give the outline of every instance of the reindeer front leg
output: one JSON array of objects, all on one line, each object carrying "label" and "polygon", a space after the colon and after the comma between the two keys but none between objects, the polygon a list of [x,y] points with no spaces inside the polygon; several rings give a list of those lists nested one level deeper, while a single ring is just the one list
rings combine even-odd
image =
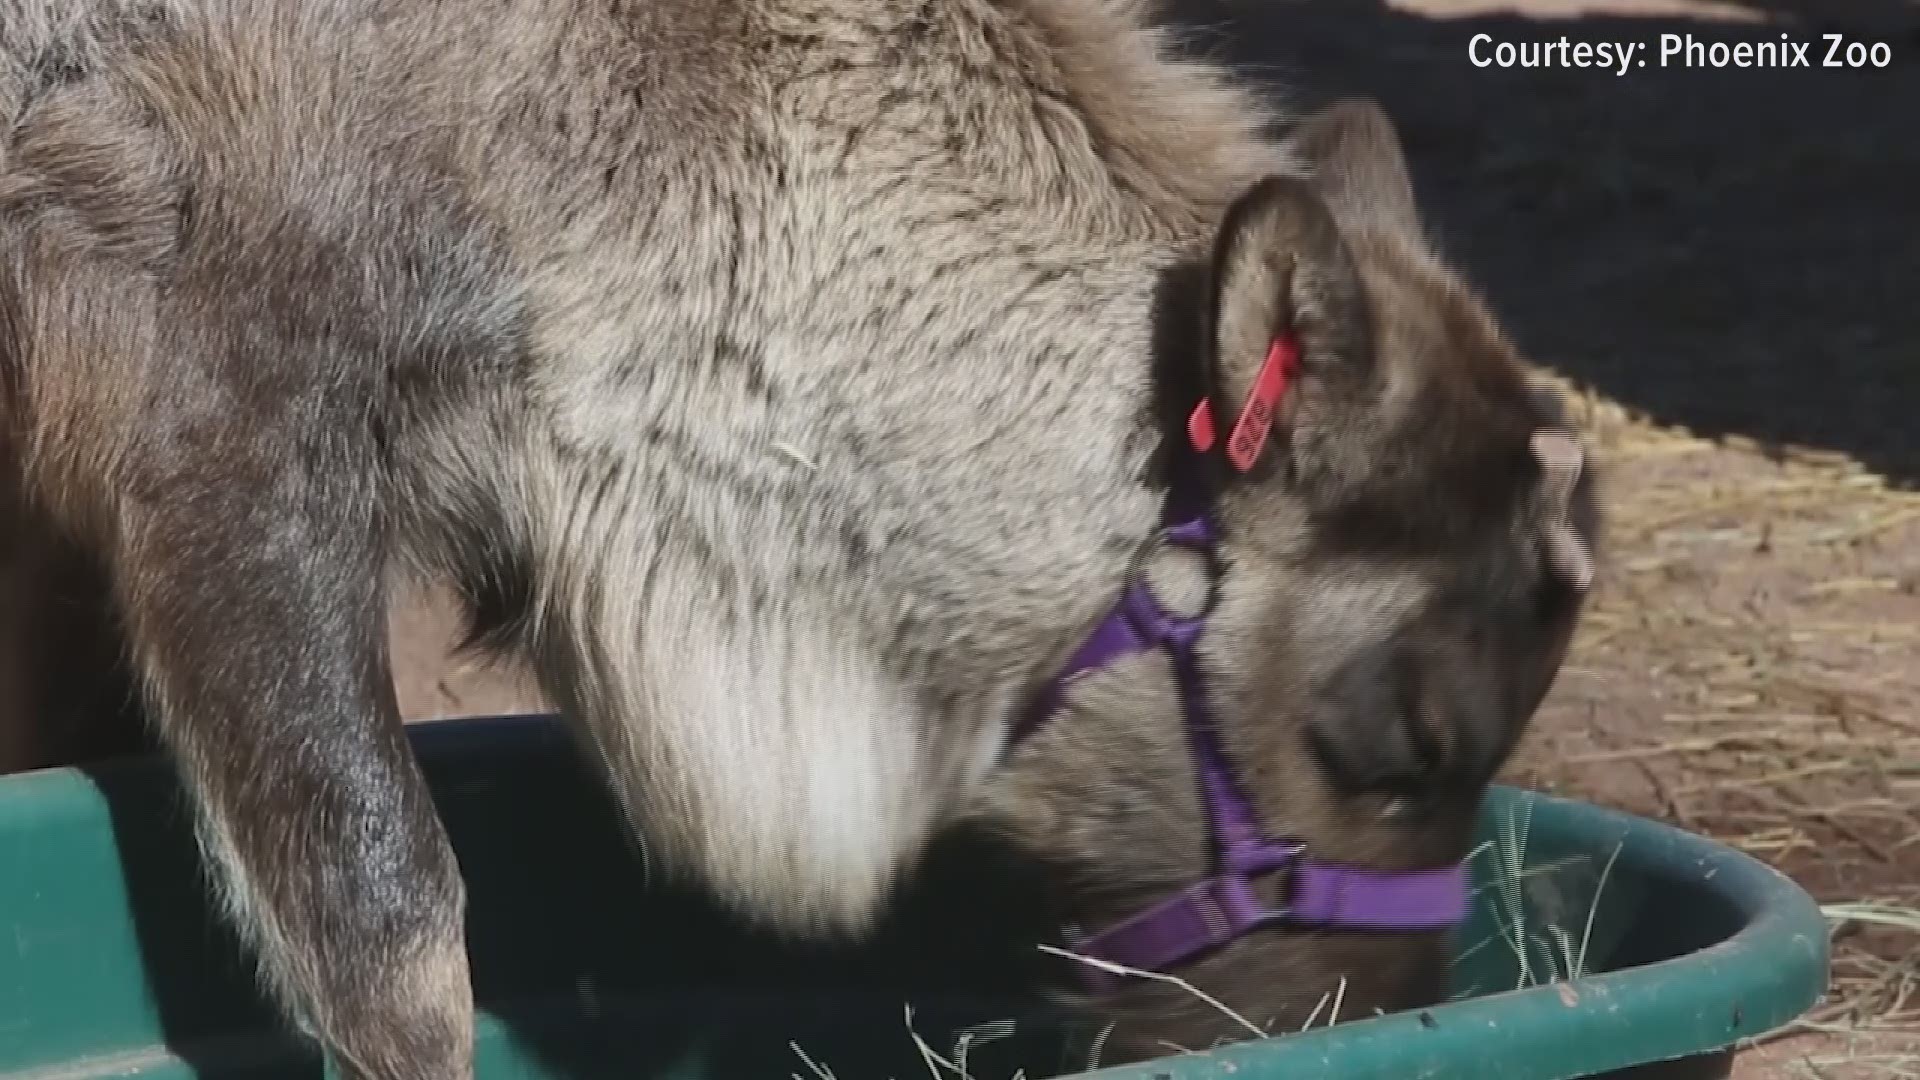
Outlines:
[{"label": "reindeer front leg", "polygon": [[216,390],[187,417],[165,417],[166,433],[127,457],[111,519],[110,572],[150,711],[198,809],[203,846],[239,927],[256,949],[268,985],[352,1080],[465,1080],[472,1071],[472,1000],[463,938],[464,890],[454,857],[406,741],[391,683],[385,637],[378,461],[363,411],[313,402],[237,403]]}]

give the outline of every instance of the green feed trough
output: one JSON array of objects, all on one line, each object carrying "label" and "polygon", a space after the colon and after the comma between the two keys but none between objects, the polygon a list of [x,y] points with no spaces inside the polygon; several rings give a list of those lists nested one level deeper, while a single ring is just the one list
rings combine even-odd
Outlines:
[{"label": "green feed trough", "polygon": [[[1373,1018],[1087,1073],[1088,1032],[1050,1015],[1031,990],[1047,964],[1020,867],[962,839],[937,854],[878,939],[863,946],[797,948],[735,923],[687,887],[654,876],[557,723],[539,716],[427,724],[412,732],[470,884],[469,930],[481,1016],[479,1058],[481,1080],[787,1080],[905,1080],[952,1075],[922,1055],[964,1053],[973,1080],[1083,1073],[1085,1080],[1333,1078],[1340,1080],[1564,1080],[1577,1077],[1725,1077],[1735,1043],[1790,1021],[1816,1001],[1827,980],[1828,932],[1817,907],[1787,879],[1737,852],[1655,823],[1515,789],[1497,789],[1485,807],[1476,912],[1457,940],[1454,1001],[1423,1012]],[[186,813],[165,767],[141,760],[90,771],[57,770],[0,779],[0,1080],[321,1078],[323,1064],[275,1026],[228,934],[209,916]]]}]

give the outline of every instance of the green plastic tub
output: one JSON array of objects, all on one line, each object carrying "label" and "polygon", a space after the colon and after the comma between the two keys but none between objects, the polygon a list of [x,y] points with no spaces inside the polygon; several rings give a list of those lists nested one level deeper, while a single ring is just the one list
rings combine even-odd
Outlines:
[{"label": "green plastic tub", "polygon": [[[412,733],[470,883],[470,945],[481,1006],[479,1074],[483,1080],[786,1080],[911,1080],[943,1074],[914,1042],[950,1059],[962,1048],[974,1080],[1086,1072],[1091,1033],[1051,1015],[1030,990],[1051,960],[1032,945],[1043,936],[1022,867],[980,843],[958,838],[936,855],[878,939],[865,946],[795,948],[735,922],[689,888],[654,876],[557,723],[546,717],[504,717],[420,726]],[[1338,1077],[1342,1080],[1547,1080],[1599,1076],[1724,1077],[1736,1042],[1790,1021],[1816,1001],[1826,982],[1828,938],[1819,910],[1788,880],[1742,854],[1659,824],[1519,790],[1496,789],[1485,808],[1476,914],[1458,936],[1455,1001],[1421,1012],[1366,1019],[1088,1074],[1101,1080],[1174,1080]],[[0,1080],[321,1078],[322,1062],[276,1027],[227,932],[210,916],[185,813],[168,769],[137,760],[89,771],[50,771],[0,779]]]}]

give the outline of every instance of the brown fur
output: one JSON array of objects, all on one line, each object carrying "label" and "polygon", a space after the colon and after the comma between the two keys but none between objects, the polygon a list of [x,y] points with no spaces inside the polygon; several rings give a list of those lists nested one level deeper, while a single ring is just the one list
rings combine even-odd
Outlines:
[{"label": "brown fur", "polygon": [[[1489,317],[1422,245],[1396,140],[1375,110],[1344,105],[1307,120],[1291,149],[1218,70],[1172,60],[1131,4],[1107,0],[25,0],[0,33],[0,367],[26,533],[54,537],[92,570],[149,718],[195,794],[205,847],[280,999],[354,1077],[466,1077],[472,1056],[459,875],[401,733],[382,636],[389,571],[450,573],[472,609],[477,644],[529,655],[654,848],[751,914],[796,932],[863,931],[935,831],[972,816],[1002,828],[1059,868],[1062,904],[1096,922],[1200,872],[1199,824],[1164,678],[1140,663],[1086,681],[1063,718],[999,768],[1007,721],[1099,615],[1154,522],[1186,405],[1209,378],[1237,403],[1272,333],[1298,330],[1307,362],[1261,465],[1221,489],[1229,573],[1205,652],[1231,747],[1271,828],[1382,866],[1459,858],[1474,802],[1557,669],[1581,591],[1549,570],[1542,539],[1569,507],[1546,498],[1529,437],[1551,423]],[[1435,940],[1272,933],[1201,963],[1194,976],[1265,1019],[1294,1021],[1340,976],[1356,1011],[1429,1001],[1441,968]],[[1134,1052],[1205,1040],[1215,1021],[1147,988],[1113,1002]],[[1591,483],[1569,496],[1580,541],[1592,544]]]},{"label": "brown fur", "polygon": [[[1523,364],[1477,301],[1422,243],[1397,142],[1376,109],[1344,102],[1316,118],[1345,132],[1314,131],[1300,142],[1321,166],[1315,195],[1282,183],[1241,225],[1257,241],[1225,259],[1218,343],[1226,401],[1240,398],[1276,327],[1294,326],[1307,342],[1308,364],[1278,423],[1285,446],[1228,495],[1222,519],[1257,575],[1225,580],[1214,632],[1201,645],[1228,743],[1264,817],[1323,851],[1384,868],[1410,868],[1464,856],[1480,796],[1548,688],[1566,649],[1583,586],[1553,577],[1540,537],[1564,513],[1589,547],[1598,527],[1591,475],[1557,497],[1541,488],[1528,436],[1563,423],[1557,403],[1520,380]],[[1053,727],[995,791],[1002,820],[1058,853],[1074,904],[1095,924],[1124,915],[1208,872],[1195,783],[1166,661],[1153,656],[1085,680],[1076,704],[1086,719]],[[1437,1001],[1446,965],[1438,937],[1328,935],[1306,949],[1285,934],[1249,938],[1194,966],[1188,976],[1274,1031],[1296,1025],[1335,989],[1363,1015]],[[1235,1023],[1189,993],[1145,980],[1108,1006],[1119,1018],[1108,1046],[1136,1056],[1238,1036]],[[1163,603],[1194,602],[1194,569],[1152,577]]]}]

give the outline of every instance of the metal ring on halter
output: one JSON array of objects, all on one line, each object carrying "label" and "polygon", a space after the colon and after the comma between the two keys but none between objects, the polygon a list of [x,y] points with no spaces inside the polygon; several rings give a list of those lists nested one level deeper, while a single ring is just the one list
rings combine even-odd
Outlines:
[{"label": "metal ring on halter", "polygon": [[[1218,554],[1217,540],[1184,541],[1173,536],[1173,528],[1161,526],[1135,547],[1126,567],[1121,595],[1123,599],[1136,587],[1142,589],[1160,611],[1162,617],[1172,622],[1193,623],[1209,618],[1217,608],[1225,567]],[[1164,548],[1177,548],[1195,553],[1202,559],[1207,579],[1207,596],[1199,612],[1191,616],[1175,614],[1153,591],[1146,573],[1148,561]]]}]

